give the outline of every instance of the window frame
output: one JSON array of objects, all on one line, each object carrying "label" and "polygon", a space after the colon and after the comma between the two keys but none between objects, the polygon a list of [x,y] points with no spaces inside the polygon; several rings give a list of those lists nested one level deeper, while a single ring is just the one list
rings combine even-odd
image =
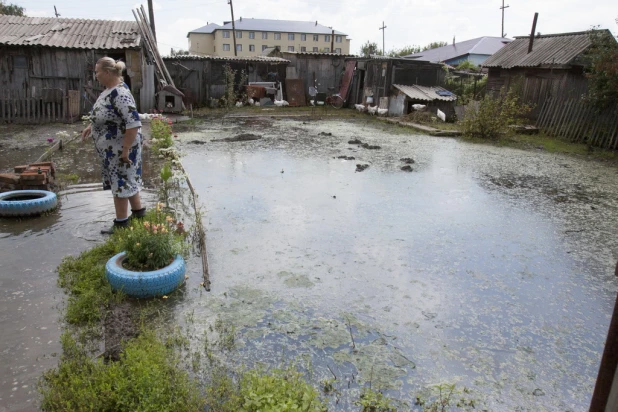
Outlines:
[{"label": "window frame", "polygon": [[302,41],[307,41],[307,35],[303,33],[304,34],[299,35],[301,36],[300,39]]},{"label": "window frame", "polygon": [[288,50],[286,51],[291,52],[295,52],[295,47],[293,46],[288,46]]},{"label": "window frame", "polygon": [[288,41],[295,41],[295,34],[293,33],[288,33]]},{"label": "window frame", "polygon": [[268,32],[262,32],[262,38],[263,40],[267,40],[268,38]]},{"label": "window frame", "polygon": [[315,34],[313,36],[313,41],[315,42],[319,41],[319,35]]},{"label": "window frame", "polygon": [[223,51],[231,51],[231,45],[229,44],[223,44]]},{"label": "window frame", "polygon": [[281,40],[281,33],[274,33],[274,40]]},{"label": "window frame", "polygon": [[242,52],[242,44],[236,44],[236,51],[238,52]]},{"label": "window frame", "polygon": [[241,39],[242,37],[242,31],[235,31],[236,35],[237,40],[238,39]]},{"label": "window frame", "polygon": [[344,37],[340,35],[336,35],[335,38],[335,42],[338,43],[342,43],[343,38]]},{"label": "window frame", "polygon": [[222,38],[230,38],[230,31],[228,30],[223,30],[222,33]]},{"label": "window frame", "polygon": [[326,42],[330,43],[331,41],[331,35],[324,35],[325,42]]},{"label": "window frame", "polygon": [[251,44],[249,46],[249,52],[255,52],[255,45]]},{"label": "window frame", "polygon": [[249,34],[249,39],[255,39],[255,33],[254,31],[250,31]]}]

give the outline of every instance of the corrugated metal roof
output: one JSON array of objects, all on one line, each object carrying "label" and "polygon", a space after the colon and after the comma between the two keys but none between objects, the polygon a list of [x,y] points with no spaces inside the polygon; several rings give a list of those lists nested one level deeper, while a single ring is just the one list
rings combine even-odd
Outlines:
[{"label": "corrugated metal roof", "polygon": [[456,101],[457,97],[453,94],[450,96],[440,96],[435,92],[440,91],[448,92],[449,91],[441,87],[431,87],[416,85],[409,86],[405,85],[400,85],[394,84],[393,86],[405,94],[409,97],[414,100],[429,101],[439,100],[444,101]]},{"label": "corrugated metal roof", "polygon": [[486,36],[465,41],[417,53],[404,56],[406,58],[434,62],[444,62],[462,56],[469,54],[475,54],[491,56],[513,40],[499,37],[488,37]]},{"label": "corrugated metal roof", "polygon": [[314,56],[341,57],[356,57],[355,55],[349,54],[332,53],[320,52],[299,52],[281,51],[282,54],[307,55]]},{"label": "corrugated metal roof", "polygon": [[[282,20],[243,18],[234,21],[235,31],[261,31],[272,32],[295,33],[322,34],[332,34],[332,28],[317,23],[317,21],[304,21]],[[191,31],[188,33],[211,33],[215,30],[221,29],[224,30],[232,30],[232,22],[225,22],[223,26],[213,27],[213,23]],[[335,30],[335,35],[346,35],[346,34]]]},{"label": "corrugated metal roof", "polygon": [[577,32],[575,33],[567,33],[536,36],[534,39],[532,52],[528,54],[529,40],[529,36],[521,37],[516,37],[515,40],[496,53],[483,63],[483,67],[499,67],[507,69],[518,67],[535,67],[543,65],[569,65],[582,53],[591,45],[589,32]]},{"label": "corrugated metal roof", "polygon": [[261,62],[269,63],[274,64],[289,64],[290,61],[282,58],[265,56],[224,56],[202,55],[179,55],[175,56],[164,56],[163,59],[166,60],[209,60],[232,61],[238,61]]},{"label": "corrugated metal roof", "polygon": [[138,24],[134,21],[117,21],[51,18],[27,17],[0,15],[0,45],[27,46],[38,46],[85,49],[124,49],[140,47],[141,37],[138,30]]},{"label": "corrugated metal roof", "polygon": [[214,23],[211,23],[207,25],[191,31],[188,33],[199,33],[212,34],[214,31],[222,28],[223,27],[219,25]]}]

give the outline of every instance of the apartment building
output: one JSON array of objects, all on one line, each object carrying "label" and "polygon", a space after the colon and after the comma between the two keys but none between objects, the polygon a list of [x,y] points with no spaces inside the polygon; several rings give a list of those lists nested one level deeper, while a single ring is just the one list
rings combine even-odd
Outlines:
[{"label": "apartment building", "polygon": [[263,50],[274,47],[279,47],[281,51],[300,52],[328,52],[342,54],[350,54],[350,41],[345,33],[340,32],[312,21],[300,21],[257,19],[243,19],[242,17],[234,22],[235,32],[231,22],[226,22],[222,25],[212,23],[188,33],[189,53],[197,55],[234,56],[234,47],[236,47],[237,56],[246,57],[261,55]]}]

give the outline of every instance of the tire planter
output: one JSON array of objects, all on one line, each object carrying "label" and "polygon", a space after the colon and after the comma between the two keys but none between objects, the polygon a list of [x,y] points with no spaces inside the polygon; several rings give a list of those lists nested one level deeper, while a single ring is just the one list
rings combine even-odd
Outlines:
[{"label": "tire planter", "polygon": [[125,258],[125,252],[121,252],[110,259],[106,265],[106,276],[114,291],[121,291],[129,296],[140,298],[157,297],[166,295],[178,288],[185,282],[185,263],[183,258],[178,254],[174,261],[164,268],[154,271],[142,272],[138,272],[125,269],[122,264]]},{"label": "tire planter", "polygon": [[56,194],[52,192],[43,190],[19,190],[0,193],[0,217],[17,217],[37,215],[55,209],[58,202]]}]

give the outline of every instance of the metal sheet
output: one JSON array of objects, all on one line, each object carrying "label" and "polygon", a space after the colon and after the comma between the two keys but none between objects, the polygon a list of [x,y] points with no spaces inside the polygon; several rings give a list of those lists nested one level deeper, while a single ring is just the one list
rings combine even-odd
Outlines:
[{"label": "metal sheet", "polygon": [[290,106],[306,106],[306,100],[303,82],[299,79],[286,79],[285,83],[287,92],[287,100]]},{"label": "metal sheet", "polygon": [[339,92],[343,99],[347,101],[348,92],[353,78],[354,72],[356,66],[356,62],[357,61],[353,60],[346,61],[346,66],[345,73],[341,81],[341,86]]}]

